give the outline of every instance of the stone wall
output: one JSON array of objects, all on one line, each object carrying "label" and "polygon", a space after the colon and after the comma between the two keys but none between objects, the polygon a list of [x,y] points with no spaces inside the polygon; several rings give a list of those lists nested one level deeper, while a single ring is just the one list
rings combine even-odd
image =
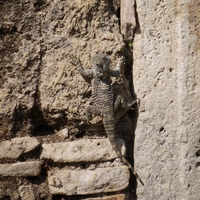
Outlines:
[{"label": "stone wall", "polygon": [[[131,79],[132,59],[131,49],[124,41],[120,29],[120,1],[110,1],[88,0],[84,1],[42,0],[10,1],[0,1],[0,72],[0,143],[1,147],[0,158],[0,199],[24,200],[42,199],[46,200],[55,199],[112,199],[121,200],[133,198],[135,190],[134,178],[130,173],[127,167],[118,159],[107,138],[100,118],[93,119],[89,125],[83,121],[85,114],[85,107],[89,102],[91,95],[91,85],[83,79],[76,68],[69,61],[69,53],[78,57],[86,70],[92,67],[90,56],[92,52],[102,52],[112,59],[111,68],[115,67],[119,57],[126,56],[126,61],[121,78],[113,79],[113,88],[115,97],[118,93],[123,93],[125,101],[133,100]],[[125,112],[120,115],[120,119],[116,125],[116,134],[119,139],[117,143],[123,154],[127,151],[127,159],[133,164],[133,137],[134,123],[136,111],[131,111],[126,114]]]},{"label": "stone wall", "polygon": [[199,2],[195,1],[165,1],[137,1],[137,14],[138,24],[133,43],[133,56],[134,60],[133,71],[133,76],[135,91],[137,95],[141,100],[140,108],[137,126],[135,134],[135,165],[136,169],[144,181],[145,187],[138,185],[137,191],[138,199],[164,199],[182,199],[187,200],[191,199],[195,200],[199,198],[200,179],[199,156],[200,139],[199,130],[200,124],[199,120],[200,108],[199,104],[200,94],[199,78],[200,70],[199,64],[200,60],[200,24],[199,26],[200,15],[198,11],[200,8]]},{"label": "stone wall", "polygon": [[[72,197],[62,199],[89,199],[82,197],[76,197],[73,195],[93,195],[97,193],[108,193],[122,191],[128,187],[130,176],[129,170],[127,167],[116,161],[112,163],[110,162],[117,158],[117,157],[110,144],[108,139],[80,139],[75,141],[51,143],[45,143],[38,149],[40,143],[36,138],[27,136],[25,137],[16,137],[10,140],[1,141],[1,149],[0,158],[2,162],[0,165],[1,185],[0,189],[1,199],[55,199],[62,198],[61,195]],[[125,155],[124,143],[123,140],[118,140],[119,149],[122,148],[122,154]],[[125,194],[115,195],[113,196],[117,199],[125,199]],[[66,135],[67,128],[56,133],[59,135]]]},{"label": "stone wall", "polygon": [[[34,199],[53,200],[68,200],[81,199],[94,200],[173,199],[198,199],[200,154],[199,121],[199,100],[200,96],[199,77],[200,69],[198,65],[199,61],[199,3],[194,1],[143,1],[117,0],[111,1],[87,0],[83,1],[43,0],[34,0],[16,1],[8,0],[0,2],[0,152],[0,199],[5,200]],[[115,66],[118,58],[123,55],[126,60],[121,79],[113,79],[113,87],[114,95],[123,94],[125,101],[138,97],[141,103],[135,104],[132,110],[122,113],[116,127],[117,144],[122,153],[136,169],[144,184],[137,183],[135,178],[117,157],[107,138],[100,118],[94,118],[89,125],[84,123],[85,107],[89,102],[91,95],[91,88],[89,83],[81,77],[76,68],[69,61],[69,53],[79,57],[85,69],[91,68],[90,54],[95,51],[102,51],[113,60],[111,67]]]}]

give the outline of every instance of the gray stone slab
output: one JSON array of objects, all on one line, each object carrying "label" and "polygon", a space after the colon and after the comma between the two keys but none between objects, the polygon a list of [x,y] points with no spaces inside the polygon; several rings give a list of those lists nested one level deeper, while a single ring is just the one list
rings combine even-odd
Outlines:
[{"label": "gray stone slab", "polygon": [[10,140],[3,141],[0,141],[0,145],[1,149],[0,154],[0,158],[17,158],[22,154],[30,151],[34,149],[40,144],[36,138],[32,137],[23,137],[19,138],[15,138]]},{"label": "gray stone slab", "polygon": [[5,176],[36,176],[40,174],[41,168],[41,162],[39,161],[29,161],[27,162],[22,162],[7,164],[0,164],[0,175]]},{"label": "gray stone slab", "polygon": [[[104,161],[113,159],[117,157],[116,153],[114,152],[110,143],[108,139],[107,138],[105,139],[82,139],[77,141],[67,142],[44,144],[42,145],[43,149],[41,156],[41,159],[50,159],[54,161],[55,162],[69,163],[78,162],[87,162],[100,161]],[[124,141],[120,139],[116,140],[116,141],[118,145],[119,149],[121,149],[123,155],[125,155],[125,150]]]},{"label": "gray stone slab", "polygon": [[121,0],[121,5],[120,9],[121,11],[120,15],[121,27],[121,31],[124,37],[124,40],[127,41],[132,42],[133,38],[133,32],[136,26],[135,9],[135,1],[131,0]]},{"label": "gray stone slab", "polygon": [[76,195],[81,195],[98,193],[105,192],[110,192],[119,191],[124,189],[128,187],[130,175],[128,167],[124,166],[117,166],[119,167],[107,168],[97,168],[94,170],[90,170],[86,169],[82,170],[71,170],[66,168],[60,169],[55,169],[53,170],[48,173],[48,178],[49,190],[51,194],[55,194]]}]

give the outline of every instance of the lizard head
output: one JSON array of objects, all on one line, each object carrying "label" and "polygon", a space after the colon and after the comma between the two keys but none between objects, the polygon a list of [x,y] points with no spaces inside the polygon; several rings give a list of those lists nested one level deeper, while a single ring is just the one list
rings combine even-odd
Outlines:
[{"label": "lizard head", "polygon": [[94,74],[95,74],[99,77],[105,76],[109,75],[109,66],[111,62],[111,60],[103,54],[101,53],[94,53],[92,54],[91,55],[91,60],[93,64],[93,70]]}]

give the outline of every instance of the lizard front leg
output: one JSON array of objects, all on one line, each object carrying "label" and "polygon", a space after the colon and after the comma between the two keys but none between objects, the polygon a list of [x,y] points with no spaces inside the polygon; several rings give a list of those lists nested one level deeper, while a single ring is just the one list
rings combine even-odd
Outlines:
[{"label": "lizard front leg", "polygon": [[74,56],[69,53],[68,55],[70,59],[70,63],[75,66],[77,67],[79,73],[83,76],[87,77],[91,77],[93,74],[92,70],[90,69],[84,69],[81,62],[78,58]]},{"label": "lizard front leg", "polygon": [[124,99],[121,95],[117,95],[117,96],[114,103],[114,111],[116,111],[119,107],[121,103],[122,107],[125,107],[125,103]]},{"label": "lizard front leg", "polygon": [[123,55],[118,61],[116,65],[116,69],[114,70],[110,69],[110,72],[111,76],[115,77],[119,77],[122,72],[122,68],[125,63],[125,58]]}]

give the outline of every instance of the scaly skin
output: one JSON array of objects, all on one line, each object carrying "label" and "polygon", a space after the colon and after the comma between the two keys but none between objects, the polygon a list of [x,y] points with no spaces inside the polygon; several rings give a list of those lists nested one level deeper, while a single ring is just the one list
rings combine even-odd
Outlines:
[{"label": "scaly skin", "polygon": [[115,134],[115,129],[114,110],[116,110],[113,98],[113,94],[111,86],[111,81],[110,76],[119,76],[121,72],[121,67],[125,59],[122,57],[117,64],[116,70],[112,70],[108,67],[111,62],[110,59],[100,53],[98,53],[91,56],[93,64],[93,70],[84,70],[81,64],[80,60],[70,55],[70,57],[72,60],[72,64],[77,66],[79,73],[83,76],[88,76],[92,78],[91,84],[92,86],[92,105],[87,106],[87,119],[90,119],[92,114],[101,115],[103,119],[103,122],[106,133],[113,148],[117,155],[122,161],[126,165],[127,165],[132,172],[143,185],[143,183],[139,176],[134,170],[130,164],[123,156],[120,151],[117,147],[115,139],[116,139]]}]

